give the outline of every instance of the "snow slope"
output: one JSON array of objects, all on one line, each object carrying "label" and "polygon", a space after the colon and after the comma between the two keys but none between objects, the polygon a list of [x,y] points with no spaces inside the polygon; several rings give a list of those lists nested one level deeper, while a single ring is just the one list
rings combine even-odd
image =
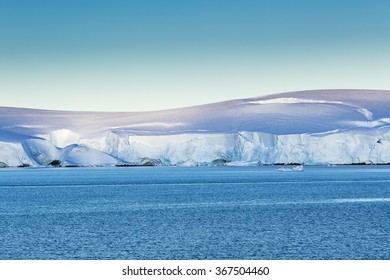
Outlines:
[{"label": "snow slope", "polygon": [[126,164],[200,165],[223,164],[243,165],[250,164],[295,163],[315,164],[390,163],[390,91],[368,90],[315,90],[285,93],[254,98],[234,100],[192,107],[152,112],[115,113],[109,112],[71,112],[0,107],[0,164],[11,166],[27,165],[36,166],[47,166],[54,160],[59,160],[61,165],[94,166],[108,166]]}]

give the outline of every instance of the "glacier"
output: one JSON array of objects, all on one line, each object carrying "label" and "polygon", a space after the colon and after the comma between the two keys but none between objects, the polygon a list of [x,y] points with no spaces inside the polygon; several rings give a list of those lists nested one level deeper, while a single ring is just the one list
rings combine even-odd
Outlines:
[{"label": "glacier", "polygon": [[0,167],[83,166],[174,165],[179,166],[289,164],[321,165],[326,164],[390,164],[390,91],[382,90],[310,90],[269,95],[254,98],[240,99],[184,108],[149,112],[79,112],[0,107]]}]

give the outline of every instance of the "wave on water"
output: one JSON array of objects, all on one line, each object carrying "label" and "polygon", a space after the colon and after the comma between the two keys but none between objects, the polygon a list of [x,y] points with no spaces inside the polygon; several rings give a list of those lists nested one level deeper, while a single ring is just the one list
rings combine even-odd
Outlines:
[{"label": "wave on water", "polygon": [[390,202],[390,198],[349,198],[347,199],[333,199],[334,203],[362,203],[379,202]]}]

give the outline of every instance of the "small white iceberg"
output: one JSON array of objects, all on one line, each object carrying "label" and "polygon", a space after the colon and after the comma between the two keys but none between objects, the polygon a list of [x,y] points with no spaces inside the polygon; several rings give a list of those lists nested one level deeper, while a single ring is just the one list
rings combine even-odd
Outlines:
[{"label": "small white iceberg", "polygon": [[299,165],[291,168],[284,168],[286,167],[276,169],[276,171],[283,172],[300,172],[304,171],[304,169],[303,165]]}]

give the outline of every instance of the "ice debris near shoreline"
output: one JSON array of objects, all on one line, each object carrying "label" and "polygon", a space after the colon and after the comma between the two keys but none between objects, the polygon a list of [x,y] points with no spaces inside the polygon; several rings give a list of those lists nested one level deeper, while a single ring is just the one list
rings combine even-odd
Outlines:
[{"label": "ice debris near shoreline", "polygon": [[298,164],[390,164],[390,91],[366,90],[317,90],[285,93],[246,99],[234,100],[205,105],[163,111],[131,113],[73,112],[0,107],[0,167],[13,166],[86,166],[173,165],[183,166],[216,165]]}]

